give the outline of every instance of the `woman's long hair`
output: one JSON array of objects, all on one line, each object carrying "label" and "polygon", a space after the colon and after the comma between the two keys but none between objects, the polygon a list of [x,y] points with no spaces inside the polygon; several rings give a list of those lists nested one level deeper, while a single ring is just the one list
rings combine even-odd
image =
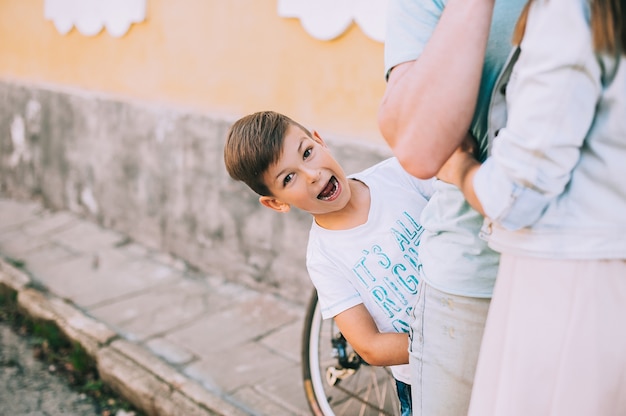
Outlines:
[{"label": "woman's long hair", "polygon": [[[589,0],[591,9],[591,25],[595,50],[601,52],[615,53],[619,52],[626,55],[625,47],[626,43],[626,0]],[[529,0],[522,11],[516,25],[513,36],[513,42],[516,46],[520,44],[524,34],[529,8],[533,0]]]}]

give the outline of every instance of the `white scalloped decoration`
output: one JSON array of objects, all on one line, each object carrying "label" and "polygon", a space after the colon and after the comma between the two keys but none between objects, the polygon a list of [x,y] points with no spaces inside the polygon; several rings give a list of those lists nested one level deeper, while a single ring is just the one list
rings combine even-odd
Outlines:
[{"label": "white scalloped decoration", "polygon": [[278,15],[287,18],[299,18],[304,29],[314,38],[325,41],[335,39],[346,31],[350,25],[354,21],[368,37],[380,42],[384,41],[388,0],[278,0]]},{"label": "white scalloped decoration", "polygon": [[86,36],[93,36],[99,34],[104,27],[112,37],[120,37],[126,34],[132,24],[142,22],[146,15],[146,0],[45,0],[44,7],[44,15],[47,20],[52,20],[56,28],[62,35],[67,34],[74,26],[82,34]]}]

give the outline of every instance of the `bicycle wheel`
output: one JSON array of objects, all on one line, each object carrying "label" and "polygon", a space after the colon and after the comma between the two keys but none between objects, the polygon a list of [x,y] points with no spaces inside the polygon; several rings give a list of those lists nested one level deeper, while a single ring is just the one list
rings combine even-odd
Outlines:
[{"label": "bicycle wheel", "polygon": [[371,366],[360,358],[341,334],[332,319],[323,320],[318,303],[316,290],[311,296],[306,313],[302,339],[302,370],[305,393],[311,412],[317,416],[361,415],[365,416],[384,415],[395,416],[400,414],[394,378],[388,368]]}]

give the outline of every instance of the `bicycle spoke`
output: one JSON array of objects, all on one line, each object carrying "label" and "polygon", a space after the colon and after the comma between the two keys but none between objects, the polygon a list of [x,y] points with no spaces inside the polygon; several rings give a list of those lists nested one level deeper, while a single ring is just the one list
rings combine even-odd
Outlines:
[{"label": "bicycle spoke", "polygon": [[[362,390],[358,391],[353,391],[345,388],[340,384],[333,386],[334,389],[339,390],[345,394],[351,399],[355,400],[362,404],[360,415],[363,415],[364,410],[368,409],[379,412],[380,415],[394,416],[394,413],[384,408],[387,389],[387,386],[384,387],[384,392],[381,392],[379,383],[378,383],[376,375],[374,371],[369,371],[372,381],[366,384],[365,391]],[[377,401],[375,402],[370,399],[370,394],[374,391],[376,391]],[[345,403],[350,404],[350,401]]]},{"label": "bicycle spoke", "polygon": [[399,416],[399,406],[394,378],[388,368],[370,366],[361,360],[336,327],[333,320],[322,320],[315,291],[308,306],[303,333],[303,374],[306,394],[311,408],[315,415],[326,416],[377,416]]},{"label": "bicycle spoke", "polygon": [[355,394],[348,390],[342,388],[341,386],[335,387],[348,395],[353,399],[359,401],[364,407],[361,408],[370,408],[370,409],[378,412],[383,415],[394,416],[393,414],[388,412],[384,409],[377,406],[373,403],[367,400],[367,396],[364,398],[359,397],[361,396]]}]

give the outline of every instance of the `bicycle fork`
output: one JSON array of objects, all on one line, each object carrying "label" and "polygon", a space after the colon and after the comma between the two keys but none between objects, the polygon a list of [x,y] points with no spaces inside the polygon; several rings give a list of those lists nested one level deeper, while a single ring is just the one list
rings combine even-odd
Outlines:
[{"label": "bicycle fork", "polygon": [[336,366],[329,366],[326,370],[326,381],[330,386],[334,386],[342,380],[353,375],[363,362],[360,356],[354,352],[348,353],[347,342],[344,336],[339,332],[331,341],[333,352],[333,357],[337,359],[338,365]]}]

